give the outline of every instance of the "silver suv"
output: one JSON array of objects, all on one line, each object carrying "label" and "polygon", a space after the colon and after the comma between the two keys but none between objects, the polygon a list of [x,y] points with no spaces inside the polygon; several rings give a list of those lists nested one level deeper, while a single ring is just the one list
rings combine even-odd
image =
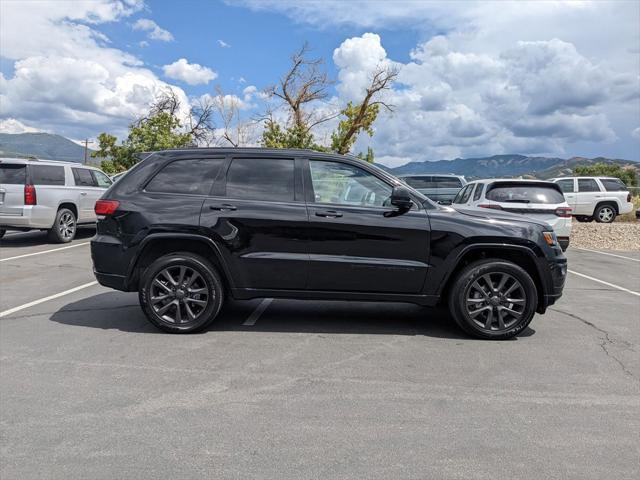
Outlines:
[{"label": "silver suv", "polygon": [[50,239],[60,243],[70,242],[75,236],[78,225],[95,223],[97,219],[94,210],[95,203],[112,183],[111,179],[99,169],[75,163],[46,160],[4,158],[0,160],[0,239],[7,229],[28,230],[35,229],[48,230]]}]

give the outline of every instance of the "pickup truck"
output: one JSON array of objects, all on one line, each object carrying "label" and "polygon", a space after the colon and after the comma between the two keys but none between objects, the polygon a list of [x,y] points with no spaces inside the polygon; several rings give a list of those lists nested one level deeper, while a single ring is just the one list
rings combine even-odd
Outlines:
[{"label": "pickup truck", "polygon": [[558,184],[563,192],[567,202],[573,210],[573,215],[579,222],[590,222],[594,220],[599,223],[612,223],[618,215],[630,213],[634,207],[631,201],[631,195],[624,183],[620,179],[612,177],[563,177],[549,180]]}]

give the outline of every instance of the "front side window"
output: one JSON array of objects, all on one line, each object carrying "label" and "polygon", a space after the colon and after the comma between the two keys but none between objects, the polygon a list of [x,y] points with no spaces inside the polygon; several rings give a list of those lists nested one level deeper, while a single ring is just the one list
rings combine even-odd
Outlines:
[{"label": "front side window", "polygon": [[35,185],[54,185],[65,186],[65,178],[64,167],[60,166],[40,165],[31,165],[29,171],[31,179],[31,183]]},{"label": "front side window", "polygon": [[234,158],[227,173],[226,190],[226,196],[232,198],[252,200],[290,202],[294,201],[294,159],[236,158]]},{"label": "front side window", "polygon": [[628,191],[628,189],[621,179],[602,179],[600,180],[604,187],[606,191]]},{"label": "front side window", "polygon": [[565,179],[563,180],[559,180],[556,182],[564,193],[574,193],[575,190],[574,185],[574,180],[572,179]]},{"label": "front side window", "polygon": [[224,161],[222,158],[207,158],[203,159],[188,159],[173,161],[162,168],[145,187],[145,191],[150,192],[182,194],[201,195],[208,195],[213,185],[215,179]]},{"label": "front side window", "polygon": [[76,186],[87,187],[93,187],[97,186],[97,184],[89,169],[79,168],[73,168],[72,170],[74,178],[75,184]]},{"label": "front side window", "polygon": [[358,167],[337,162],[314,160],[310,160],[309,164],[316,203],[323,203],[341,205],[366,206],[373,206],[377,207],[388,206],[393,188],[372,174]]},{"label": "front side window", "polygon": [[578,192],[596,192],[600,191],[596,181],[593,179],[578,179]]},{"label": "front side window", "polygon": [[455,204],[463,204],[468,202],[466,201],[468,201],[474,186],[474,184],[470,184],[466,186],[458,193],[453,202]]},{"label": "front side window", "polygon": [[91,171],[93,175],[98,187],[106,188],[110,186],[111,186],[112,182],[109,178],[108,176],[101,172],[99,171],[93,170]]}]

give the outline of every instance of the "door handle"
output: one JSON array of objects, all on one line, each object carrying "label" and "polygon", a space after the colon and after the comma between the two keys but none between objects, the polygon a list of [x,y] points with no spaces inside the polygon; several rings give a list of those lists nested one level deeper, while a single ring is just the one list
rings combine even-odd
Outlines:
[{"label": "door handle", "polygon": [[209,206],[210,210],[223,211],[233,211],[237,210],[237,206],[230,204],[222,204],[220,205],[211,205]]},{"label": "door handle", "polygon": [[86,196],[87,194],[87,192],[81,192],[82,197],[83,196]]},{"label": "door handle", "polygon": [[344,215],[340,212],[333,210],[328,210],[326,211],[317,211],[316,210],[315,215],[319,217],[332,218],[338,218],[343,216]]}]

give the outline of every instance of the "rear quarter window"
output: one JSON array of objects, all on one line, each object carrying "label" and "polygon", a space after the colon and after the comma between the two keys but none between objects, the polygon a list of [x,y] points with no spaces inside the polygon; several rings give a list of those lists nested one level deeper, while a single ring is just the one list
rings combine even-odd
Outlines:
[{"label": "rear quarter window", "polygon": [[63,166],[39,165],[30,165],[29,168],[30,182],[34,185],[44,185],[65,186],[65,174]]},{"label": "rear quarter window", "polygon": [[547,185],[543,185],[535,183],[529,184],[519,182],[517,183],[501,183],[492,185],[487,187],[485,198],[496,202],[511,203],[524,203],[555,204],[562,203],[565,201],[564,196],[557,185],[553,184]]},{"label": "rear quarter window", "polygon": [[600,179],[600,180],[606,191],[628,191],[628,189],[624,183],[619,179]]},{"label": "rear quarter window", "polygon": [[222,158],[203,158],[199,159],[186,159],[173,161],[162,168],[145,187],[145,191],[150,192],[182,194],[199,195],[208,195],[211,190],[214,181],[224,161]]},{"label": "rear quarter window", "polygon": [[4,164],[0,164],[0,184],[13,184],[24,185],[26,182],[26,165],[22,164],[6,164],[2,163]]}]

